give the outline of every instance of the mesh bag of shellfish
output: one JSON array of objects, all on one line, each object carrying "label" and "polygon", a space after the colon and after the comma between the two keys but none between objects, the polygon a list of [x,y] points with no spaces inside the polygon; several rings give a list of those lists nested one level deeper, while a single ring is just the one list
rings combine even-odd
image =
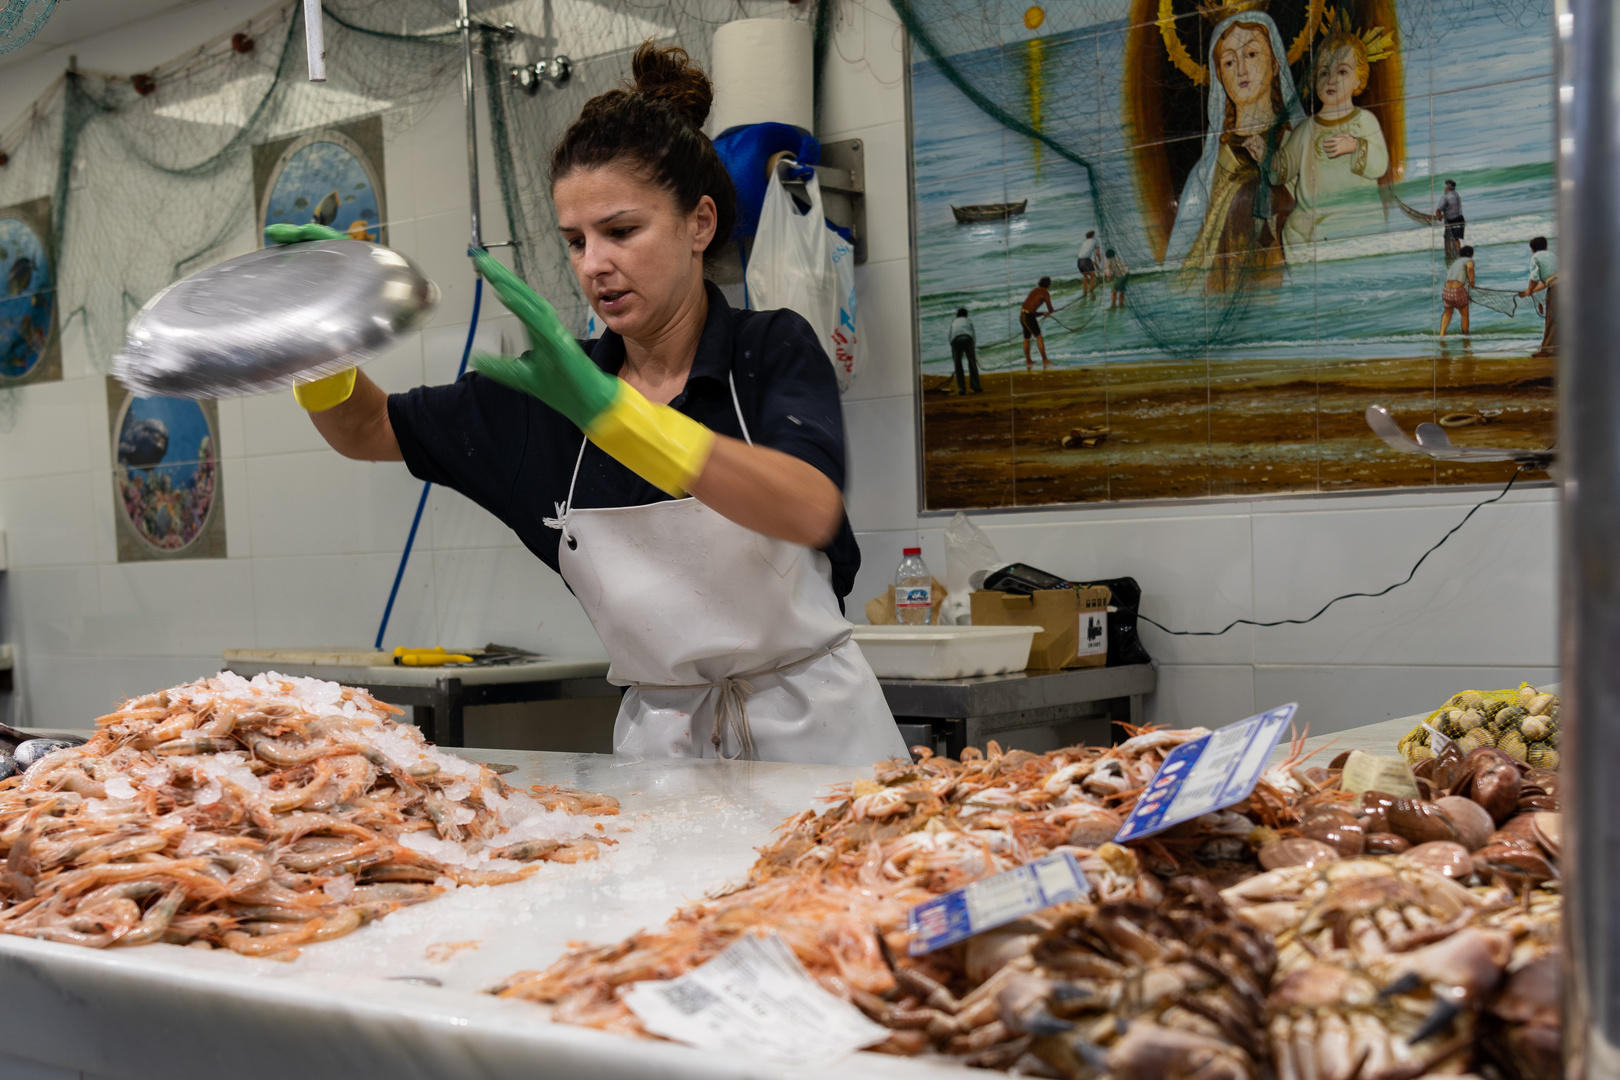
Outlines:
[{"label": "mesh bag of shellfish", "polygon": [[1495,691],[1466,690],[1454,695],[1399,741],[1399,749],[1410,764],[1436,755],[1432,731],[1453,740],[1464,753],[1480,747],[1496,747],[1516,760],[1537,768],[1556,769],[1559,764],[1559,700],[1556,695],[1543,692],[1526,682],[1517,688]]}]

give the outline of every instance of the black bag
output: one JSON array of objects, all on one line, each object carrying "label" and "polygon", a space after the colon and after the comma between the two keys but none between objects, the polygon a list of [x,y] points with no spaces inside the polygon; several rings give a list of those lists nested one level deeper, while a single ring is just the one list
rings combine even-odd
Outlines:
[{"label": "black bag", "polygon": [[1069,587],[1106,586],[1111,593],[1108,629],[1107,666],[1150,663],[1152,658],[1141,643],[1137,627],[1137,617],[1141,594],[1140,585],[1130,577],[1081,582],[1068,581],[1025,564],[1015,563],[987,574],[982,585],[984,589],[1024,595],[1040,590]]}]

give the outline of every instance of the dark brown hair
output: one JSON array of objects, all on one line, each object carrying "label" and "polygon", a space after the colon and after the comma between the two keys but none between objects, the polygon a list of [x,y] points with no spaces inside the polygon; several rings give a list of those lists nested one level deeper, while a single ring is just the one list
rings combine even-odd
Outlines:
[{"label": "dark brown hair", "polygon": [[730,237],[736,221],[736,190],[710,139],[701,130],[714,98],[710,80],[681,47],[659,48],[650,38],[632,56],[632,80],[590,100],[553,150],[550,163],[551,185],[576,169],[598,168],[620,162],[631,162],[648,181],[670,192],[682,214],[691,213],[705,194],[715,202],[718,226],[705,254],[715,253]]}]

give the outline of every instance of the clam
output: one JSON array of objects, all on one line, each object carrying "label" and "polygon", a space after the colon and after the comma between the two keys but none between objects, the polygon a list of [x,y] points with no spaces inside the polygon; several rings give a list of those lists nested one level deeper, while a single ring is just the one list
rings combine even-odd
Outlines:
[{"label": "clam", "polygon": [[1260,864],[1268,871],[1286,867],[1301,866],[1311,867],[1339,860],[1339,853],[1327,844],[1307,837],[1293,837],[1271,841],[1261,846],[1258,853]]},{"label": "clam", "polygon": [[1561,814],[1556,812],[1538,812],[1530,815],[1532,833],[1540,844],[1554,858],[1560,857],[1561,845]]},{"label": "clam", "polygon": [[1483,726],[1485,722],[1485,715],[1477,709],[1460,710],[1453,713],[1453,725],[1459,735]]},{"label": "clam", "polygon": [[1533,696],[1526,706],[1529,713],[1534,716],[1541,716],[1546,714],[1551,707],[1557,703],[1557,698],[1553,695],[1544,693]]},{"label": "clam", "polygon": [[1457,841],[1470,851],[1476,850],[1488,843],[1495,824],[1489,813],[1473,800],[1458,796],[1445,796],[1435,801],[1435,805],[1444,811],[1458,831]]},{"label": "clam", "polygon": [[1552,721],[1544,716],[1532,714],[1520,722],[1519,729],[1525,740],[1532,742],[1544,740],[1550,736],[1554,729]]},{"label": "clam", "polygon": [[1356,816],[1346,809],[1335,807],[1326,807],[1310,813],[1298,828],[1303,837],[1325,844],[1341,857],[1351,857],[1361,854],[1365,845],[1365,833]]},{"label": "clam", "polygon": [[1466,878],[1474,872],[1474,865],[1469,852],[1459,843],[1448,841],[1434,841],[1412,847],[1401,856],[1406,861],[1416,865],[1425,870],[1451,878]]},{"label": "clam", "polygon": [[0,751],[0,780],[7,779],[18,774],[21,770],[10,754]]},{"label": "clam", "polygon": [[1449,703],[1464,708],[1478,708],[1484,705],[1484,696],[1477,691],[1466,691],[1455,694]]},{"label": "clam", "polygon": [[1394,800],[1385,812],[1391,831],[1416,845],[1436,841],[1457,841],[1460,835],[1457,826],[1438,804],[1424,800],[1400,798]]},{"label": "clam", "polygon": [[1365,835],[1365,853],[1369,855],[1390,855],[1399,854],[1407,850],[1412,846],[1409,841],[1393,833],[1379,832]]},{"label": "clam", "polygon": [[1522,785],[1520,769],[1504,757],[1500,760],[1493,758],[1483,758],[1477,762],[1470,781],[1468,795],[1490,813],[1494,821],[1501,824],[1516,811]]}]

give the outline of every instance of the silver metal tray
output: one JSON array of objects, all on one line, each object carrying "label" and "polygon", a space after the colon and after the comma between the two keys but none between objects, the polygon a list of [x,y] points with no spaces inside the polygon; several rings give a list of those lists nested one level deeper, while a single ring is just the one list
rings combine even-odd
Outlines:
[{"label": "silver metal tray", "polygon": [[166,288],[151,299],[131,322],[124,351],[114,359],[114,374],[129,390],[141,394],[194,398],[222,398],[281,389],[361,363],[397,337],[418,325],[440,296],[437,287],[406,257],[388,248],[358,240],[342,239],[267,248],[205,269]]}]

